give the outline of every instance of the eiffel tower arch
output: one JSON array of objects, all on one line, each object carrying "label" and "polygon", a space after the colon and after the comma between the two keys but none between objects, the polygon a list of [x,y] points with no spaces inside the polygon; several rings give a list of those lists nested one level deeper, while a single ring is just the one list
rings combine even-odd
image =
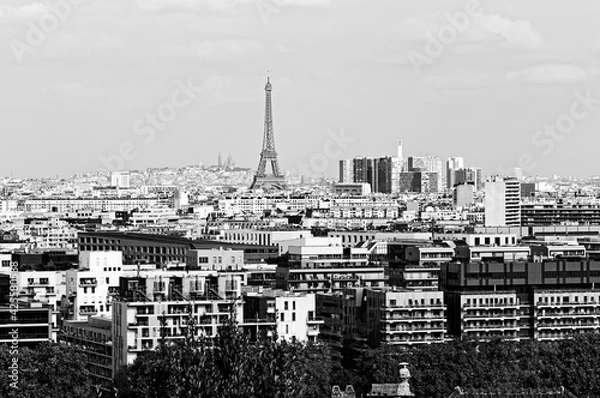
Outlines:
[{"label": "eiffel tower arch", "polygon": [[[278,190],[283,190],[287,189],[287,183],[279,167],[275,146],[273,124],[272,116],[271,95],[272,87],[267,76],[267,82],[265,86],[266,97],[265,108],[265,116],[263,142],[258,168],[251,185],[249,189]],[[267,164],[271,165],[271,174],[267,174]]]}]

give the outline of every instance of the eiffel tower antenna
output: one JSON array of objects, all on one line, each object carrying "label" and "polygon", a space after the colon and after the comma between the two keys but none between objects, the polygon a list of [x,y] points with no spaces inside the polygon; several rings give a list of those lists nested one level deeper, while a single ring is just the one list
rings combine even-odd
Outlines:
[{"label": "eiffel tower antenna", "polygon": [[[283,190],[287,189],[287,185],[285,179],[280,170],[277,158],[277,154],[275,148],[274,133],[272,115],[271,96],[272,86],[270,82],[269,76],[267,76],[267,81],[265,87],[266,98],[265,105],[265,116],[263,142],[262,150],[260,154],[260,158],[259,165],[250,189],[256,189],[260,188],[264,190]],[[271,164],[272,175],[266,175],[267,162]]]}]

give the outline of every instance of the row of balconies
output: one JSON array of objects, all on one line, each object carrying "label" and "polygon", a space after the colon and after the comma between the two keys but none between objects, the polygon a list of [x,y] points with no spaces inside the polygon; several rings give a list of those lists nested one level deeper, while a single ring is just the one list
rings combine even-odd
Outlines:
[{"label": "row of balconies", "polygon": [[587,302],[566,302],[568,303],[563,302],[559,303],[557,302],[551,303],[553,302],[547,303],[549,302],[539,302],[535,303],[535,306],[539,308],[565,307],[594,307],[599,305],[599,303],[595,301],[589,301]]},{"label": "row of balconies", "polygon": [[487,324],[481,325],[474,325],[464,324],[463,326],[463,330],[466,331],[476,331],[499,330],[519,330],[521,326],[515,325],[517,324],[509,325],[491,325]]},{"label": "row of balconies", "polygon": [[445,332],[446,329],[444,325],[426,325],[428,326],[410,327],[404,327],[392,329],[384,329],[380,331],[384,334],[408,333],[428,332],[427,333],[433,330],[440,332]]},{"label": "row of balconies", "polygon": [[551,328],[553,329],[568,328],[572,328],[576,329],[579,328],[596,327],[600,327],[600,323],[596,320],[597,321],[581,322],[548,322],[538,323],[536,326],[537,329]]},{"label": "row of balconies", "polygon": [[600,316],[600,309],[595,311],[585,312],[571,312],[567,313],[563,312],[554,312],[536,313],[536,318],[590,318],[595,318]]},{"label": "row of balconies", "polygon": [[520,305],[519,304],[511,303],[474,303],[469,304],[465,303],[461,306],[464,308],[515,308],[515,309],[520,307]]},{"label": "row of balconies", "polygon": [[406,322],[410,323],[414,321],[415,322],[430,322],[436,320],[445,320],[445,317],[441,314],[425,314],[427,315],[415,316],[401,316],[383,317],[381,321],[385,323],[391,323]]},{"label": "row of balconies", "polygon": [[517,314],[465,314],[463,313],[461,317],[463,320],[467,321],[473,319],[473,320],[477,319],[481,319],[483,320],[487,319],[498,320],[509,320],[513,319],[515,320],[521,317]]}]

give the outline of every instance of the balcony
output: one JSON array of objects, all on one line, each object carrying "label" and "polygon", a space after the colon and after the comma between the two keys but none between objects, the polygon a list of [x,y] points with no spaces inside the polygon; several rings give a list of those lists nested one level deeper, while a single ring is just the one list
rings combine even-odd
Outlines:
[{"label": "balcony", "polygon": [[465,332],[470,331],[478,331],[483,332],[499,330],[512,331],[516,331],[521,328],[517,325],[463,325],[463,329]]},{"label": "balcony", "polygon": [[97,282],[96,278],[83,278],[85,279],[80,279],[79,284],[80,287],[93,287],[97,286]]},{"label": "balcony", "polygon": [[434,304],[414,304],[394,306],[393,307],[389,306],[384,306],[380,307],[387,312],[398,311],[403,311],[426,310],[446,310],[446,306],[441,303],[436,303]]},{"label": "balcony", "polygon": [[97,311],[95,307],[89,306],[91,307],[80,307],[80,309],[79,311],[80,315],[92,315],[97,313]]},{"label": "balcony", "polygon": [[325,321],[321,319],[313,318],[309,318],[306,323],[307,323],[308,326],[313,326],[324,325],[325,323]]},{"label": "balcony", "polygon": [[538,324],[537,329],[540,330],[553,330],[551,329],[559,330],[570,329],[574,330],[581,329],[595,329],[600,328],[600,324],[597,322],[591,322],[579,323],[569,322],[567,323],[548,323]]},{"label": "balcony", "polygon": [[538,308],[548,308],[571,307],[596,307],[600,304],[599,303],[595,301],[591,301],[587,302],[579,303],[581,302],[556,303],[552,303],[538,302],[534,305]]},{"label": "balcony", "polygon": [[440,316],[420,317],[413,317],[409,316],[401,317],[395,317],[383,318],[380,322],[387,323],[403,323],[424,322],[428,323],[435,322],[445,322],[445,318],[441,315]]},{"label": "balcony", "polygon": [[580,313],[553,312],[551,313],[537,313],[535,318],[542,319],[552,319],[557,318],[555,319],[568,318],[595,318],[600,317],[600,311],[590,311],[592,312]]},{"label": "balcony", "polygon": [[488,320],[515,320],[519,318],[520,318],[520,316],[516,314],[467,314],[463,313],[462,315],[462,319],[465,320],[475,319]]},{"label": "balcony", "polygon": [[484,304],[463,304],[463,308],[470,308],[468,309],[475,308],[485,309],[492,308],[498,308],[515,309],[520,308],[520,304],[514,303],[486,303]]},{"label": "balcony", "polygon": [[48,281],[44,281],[40,280],[41,281],[33,281],[32,283],[28,283],[28,287],[44,287],[49,286],[49,282]]},{"label": "balcony", "polygon": [[443,325],[434,325],[432,326],[413,327],[407,328],[402,328],[393,330],[381,330],[381,334],[389,334],[391,335],[400,334],[427,333],[434,333],[438,332],[441,333],[445,333],[446,329]]}]

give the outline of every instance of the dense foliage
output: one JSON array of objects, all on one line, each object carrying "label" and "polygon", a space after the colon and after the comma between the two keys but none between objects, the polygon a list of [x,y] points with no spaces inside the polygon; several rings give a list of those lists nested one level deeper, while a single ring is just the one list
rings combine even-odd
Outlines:
[{"label": "dense foliage", "polygon": [[398,382],[398,362],[408,362],[412,374],[411,385],[417,397],[447,397],[457,385],[464,388],[509,389],[534,388],[555,388],[563,386],[579,397],[600,396],[600,334],[589,334],[577,335],[570,339],[554,342],[540,342],[530,341],[514,342],[495,340],[486,343],[474,341],[463,341],[457,340],[443,344],[417,346],[410,349],[386,346],[373,350],[363,350],[356,360],[350,375],[346,375],[346,382],[353,382],[360,392],[369,392],[371,383]]},{"label": "dense foliage", "polygon": [[231,323],[221,328],[215,341],[194,338],[191,332],[182,344],[170,345],[164,341],[156,352],[147,352],[137,357],[135,361],[116,377],[115,384],[120,398],[162,398],[167,396],[177,398],[187,398],[220,397],[224,398],[245,397],[308,398],[328,397],[330,393],[330,363],[327,359],[329,354],[325,347],[297,342],[277,341],[276,337],[265,338],[258,344],[251,344],[244,333],[235,325]]},{"label": "dense foliage", "polygon": [[[19,348],[17,353],[12,354],[7,345],[0,345],[0,397],[7,398],[45,398],[49,397],[74,398],[86,398],[90,396],[90,383],[89,376],[86,370],[86,358],[84,353],[75,348],[63,345],[44,343],[33,349]],[[18,381],[12,386],[16,379],[11,379],[13,358],[18,358]]]},{"label": "dense foliage", "polygon": [[[600,333],[576,335],[571,339],[554,342],[537,342],[533,341],[511,342],[499,340],[484,342],[455,340],[444,344],[424,345],[407,348],[385,346],[375,349],[360,349],[344,362],[345,367],[332,366],[329,352],[324,346],[282,341],[277,341],[276,337],[265,338],[258,344],[250,343],[246,335],[233,323],[221,328],[215,341],[195,338],[191,324],[189,333],[180,344],[169,344],[168,339],[162,339],[160,347],[155,351],[142,352],[133,364],[123,369],[116,377],[117,396],[121,398],[256,397],[297,398],[330,397],[331,385],[354,385],[360,395],[370,391],[372,383],[398,383],[398,362],[407,361],[412,374],[411,387],[417,397],[447,397],[456,386],[495,389],[499,387],[513,389],[564,386],[580,398],[600,396]],[[22,347],[19,351],[19,390],[10,387],[10,365],[13,357],[6,346],[0,346],[0,397],[15,398],[35,398],[56,397],[77,398],[95,396],[85,366],[85,355],[77,349],[63,345],[45,343],[33,350]]]}]

